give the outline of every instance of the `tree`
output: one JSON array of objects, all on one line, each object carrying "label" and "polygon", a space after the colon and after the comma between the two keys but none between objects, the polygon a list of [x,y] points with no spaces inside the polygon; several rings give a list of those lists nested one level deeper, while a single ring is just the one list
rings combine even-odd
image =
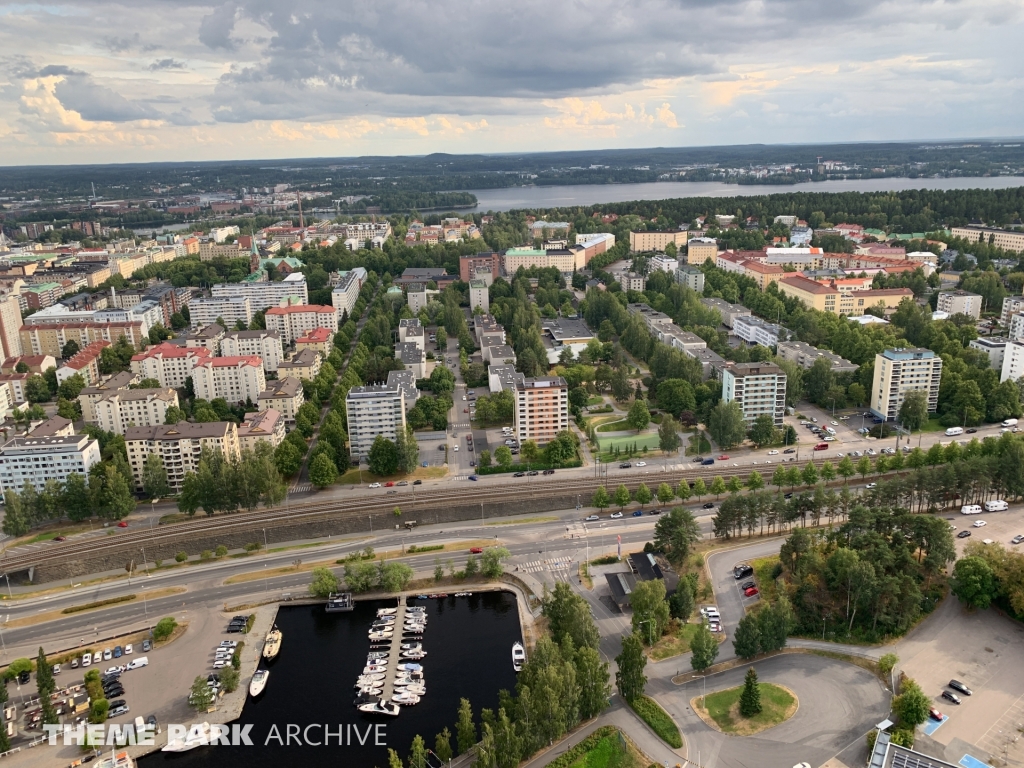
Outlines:
[{"label": "tree", "polygon": [[720,402],[712,408],[708,418],[707,425],[708,431],[713,440],[723,449],[730,448],[742,442],[746,434],[746,427],[741,406],[736,400],[728,402]]},{"label": "tree", "polygon": [[737,656],[743,659],[749,659],[754,657],[761,651],[760,640],[760,629],[756,614],[745,614],[737,626],[733,640],[734,650]]},{"label": "tree", "polygon": [[388,748],[388,768],[404,768],[403,762],[394,749]]},{"label": "tree", "polygon": [[764,486],[764,480],[762,475],[757,471],[752,471],[746,483],[748,489],[752,491],[761,490]]},{"label": "tree", "polygon": [[552,637],[560,646],[567,637],[572,641],[574,647],[578,648],[585,647],[598,648],[599,634],[588,604],[581,596],[572,591],[568,584],[559,581],[552,592],[545,596],[542,607],[543,615],[548,619]]},{"label": "tree", "polygon": [[330,486],[337,480],[338,472],[334,464],[326,453],[320,453],[311,460],[309,467],[309,478],[311,483],[319,488],[324,488]]},{"label": "tree", "polygon": [[278,445],[274,452],[274,463],[281,475],[286,476],[294,475],[301,467],[304,454],[293,442],[286,440]]},{"label": "tree", "polygon": [[758,684],[758,677],[756,671],[751,667],[747,672],[745,676],[743,690],[741,694],[739,706],[741,716],[749,718],[761,713],[762,709]]},{"label": "tree", "polygon": [[640,504],[641,508],[652,500],[653,496],[650,490],[646,484],[641,483],[636,492],[636,501]]},{"label": "tree", "polygon": [[802,471],[801,476],[804,484],[809,487],[815,485],[818,481],[818,472],[816,466],[811,462],[809,462]]},{"label": "tree", "polygon": [[773,472],[772,479],[772,484],[775,484],[780,491],[782,485],[786,484],[787,478],[787,471],[785,467],[780,464]]},{"label": "tree", "polygon": [[503,573],[502,561],[510,557],[510,553],[505,547],[489,547],[483,551],[481,559],[481,574],[489,578],[497,578]]},{"label": "tree", "polygon": [[857,461],[856,470],[861,476],[863,480],[871,471],[872,465],[870,457],[864,456]]},{"label": "tree", "polygon": [[920,430],[928,419],[928,400],[927,393],[922,390],[914,390],[906,393],[898,413],[898,422],[910,430]]},{"label": "tree", "polygon": [[462,698],[459,705],[456,729],[458,750],[459,754],[466,754],[477,742],[477,732],[470,703],[467,699]]},{"label": "tree", "polygon": [[628,487],[624,484],[620,484],[616,490],[613,499],[614,502],[621,510],[630,503],[631,495]]},{"label": "tree", "polygon": [[643,694],[647,679],[644,673],[647,660],[643,650],[642,642],[635,632],[623,638],[621,652],[615,659],[618,669],[616,673],[616,685],[620,695],[626,701],[631,703],[639,699]]},{"label": "tree", "polygon": [[671,616],[684,622],[688,621],[694,610],[695,606],[695,597],[688,580],[682,579],[678,584],[675,591],[668,601]]},{"label": "tree", "polygon": [[63,398],[69,400],[75,400],[86,386],[86,382],[81,374],[74,374],[63,381],[58,387],[57,393]]},{"label": "tree", "polygon": [[718,645],[707,624],[702,623],[698,628],[691,642],[691,666],[697,673],[702,672],[712,665],[717,657],[719,652]]},{"label": "tree", "polygon": [[747,435],[750,440],[759,448],[776,442],[777,438],[777,431],[772,417],[767,414],[761,414],[756,417]]},{"label": "tree", "polygon": [[124,518],[135,509],[136,501],[124,476],[113,464],[108,464],[105,468],[102,478],[102,484],[98,498],[101,516],[119,520]]},{"label": "tree", "polygon": [[446,725],[442,731],[436,735],[435,740],[434,753],[443,764],[447,763],[453,756],[451,744],[451,734]]},{"label": "tree", "polygon": [[726,492],[727,488],[724,480],[720,477],[715,477],[710,487],[710,493],[715,494],[717,500],[722,493]]},{"label": "tree", "polygon": [[636,584],[631,595],[630,602],[632,610],[632,625],[633,631],[646,641],[653,645],[661,636],[670,618],[670,612],[668,604],[665,599],[666,591],[663,580],[656,579],[648,581],[642,581]]},{"label": "tree", "polygon": [[693,495],[697,496],[698,500],[704,495],[707,495],[708,490],[704,480],[702,477],[698,477],[694,482],[692,489],[691,488]]},{"label": "tree", "polygon": [[163,640],[169,638],[173,633],[177,626],[176,620],[172,617],[165,617],[156,624],[153,630],[153,635],[155,640]]},{"label": "tree", "polygon": [[878,663],[879,671],[884,675],[888,675],[896,665],[898,663],[899,659],[897,655],[893,653],[887,653],[879,658]]},{"label": "tree", "polygon": [[902,729],[912,730],[927,720],[929,715],[929,710],[932,706],[930,698],[925,694],[917,683],[912,678],[905,678],[900,685],[901,693],[892,700],[892,710],[897,716],[899,723]]},{"label": "tree", "polygon": [[675,454],[679,449],[681,445],[681,440],[678,430],[678,424],[671,414],[663,414],[662,422],[659,426],[658,432],[659,438],[659,448],[666,453],[671,454]]},{"label": "tree", "polygon": [[395,443],[379,434],[375,438],[368,455],[368,462],[370,471],[377,476],[386,476],[394,474],[397,470],[399,457]]},{"label": "tree", "polygon": [[630,427],[636,430],[638,433],[647,427],[651,421],[650,413],[645,400],[641,399],[636,399],[632,405],[627,415],[626,420]]},{"label": "tree", "polygon": [[598,649],[588,646],[577,648],[575,654],[576,684],[579,690],[577,705],[580,718],[587,719],[597,716],[608,704],[608,698],[611,692],[609,682],[608,663],[602,662]]},{"label": "tree", "polygon": [[[0,753],[7,752],[10,748],[10,741],[8,736],[6,727],[0,728]],[[0,711],[6,708],[9,698],[9,696],[6,685],[0,685]]]},{"label": "tree", "polygon": [[414,736],[411,746],[408,761],[409,768],[426,768],[427,762],[427,752],[423,738],[418,734]]},{"label": "tree", "polygon": [[520,456],[529,463],[532,463],[536,461],[539,455],[539,449],[535,440],[525,440],[520,447]]},{"label": "tree", "polygon": [[19,494],[13,489],[8,489],[4,494],[6,508],[2,528],[3,532],[11,537],[23,536],[30,528],[29,519]]},{"label": "tree", "polygon": [[142,481],[143,489],[151,499],[163,498],[171,494],[167,473],[160,456],[155,453],[149,453],[143,465]]},{"label": "tree", "polygon": [[675,493],[672,488],[668,483],[662,482],[664,483],[660,483],[656,491],[656,498],[662,506],[673,500],[675,496]]},{"label": "tree", "polygon": [[404,433],[398,429],[395,442],[398,459],[398,468],[402,471],[408,474],[414,472],[419,463],[419,451],[418,444],[413,431],[411,427],[407,426]]},{"label": "tree", "polygon": [[51,392],[43,376],[37,374],[29,377],[24,384],[24,390],[25,396],[29,403],[37,403],[46,402],[51,399]]},{"label": "tree", "polygon": [[852,460],[849,456],[844,456],[840,461],[837,468],[838,474],[844,478],[846,482],[855,472],[854,466]]},{"label": "tree", "polygon": [[657,403],[661,410],[678,418],[683,411],[696,411],[696,400],[692,385],[687,380],[675,378],[662,380],[657,387]]},{"label": "tree", "polygon": [[194,680],[190,690],[188,702],[197,712],[204,712],[209,709],[213,702],[214,694],[208,685],[205,677],[201,676],[197,676]]},{"label": "tree", "polygon": [[986,609],[997,595],[998,591],[996,577],[989,563],[983,558],[976,556],[968,556],[957,561],[953,572],[952,591],[957,597],[971,608]]},{"label": "tree", "polygon": [[239,671],[232,665],[224,666],[220,671],[220,681],[226,692],[230,693],[237,689],[240,679]]},{"label": "tree", "polygon": [[63,346],[61,350],[61,356],[63,360],[68,360],[80,351],[80,346],[75,340],[68,340]]},{"label": "tree", "polygon": [[335,593],[339,591],[339,581],[337,577],[330,568],[322,567],[318,567],[313,569],[312,576],[312,580],[309,586],[309,593],[315,597],[322,598],[327,598],[331,593]]},{"label": "tree", "polygon": [[608,507],[611,501],[609,494],[604,486],[600,486],[596,490],[592,498],[592,506],[602,510]]},{"label": "tree", "polygon": [[507,446],[503,445],[494,450],[494,457],[500,467],[509,467],[512,463],[512,456],[510,448]]}]

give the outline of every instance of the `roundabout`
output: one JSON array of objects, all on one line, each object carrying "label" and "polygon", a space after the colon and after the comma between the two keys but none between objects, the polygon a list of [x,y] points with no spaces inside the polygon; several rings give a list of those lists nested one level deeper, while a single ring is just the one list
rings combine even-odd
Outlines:
[{"label": "roundabout", "polygon": [[738,736],[750,736],[761,732],[787,721],[797,713],[800,701],[794,692],[783,686],[768,682],[759,682],[758,686],[762,711],[747,718],[743,715],[741,709],[741,697],[745,687],[740,686],[715,692],[706,696],[696,696],[691,699],[690,705],[694,712],[709,726],[723,733]]}]

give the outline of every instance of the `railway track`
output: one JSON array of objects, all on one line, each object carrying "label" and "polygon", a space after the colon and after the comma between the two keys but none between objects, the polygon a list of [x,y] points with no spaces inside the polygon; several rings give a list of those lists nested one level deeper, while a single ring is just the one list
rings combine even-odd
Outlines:
[{"label": "railway track", "polygon": [[[611,490],[623,483],[633,492],[642,483],[647,483],[653,492],[662,481],[674,486],[683,479],[747,477],[754,471],[761,471],[767,486],[776,465],[731,467],[721,464],[663,472],[654,464],[646,474],[617,475],[566,479],[559,475],[524,478],[491,486],[471,484],[458,489],[442,488],[382,497],[332,501],[199,517],[191,520],[150,529],[129,530],[114,536],[91,541],[55,543],[40,550],[19,553],[17,548],[6,550],[0,562],[0,570],[13,572],[64,560],[79,560],[109,552],[136,550],[198,536],[214,540],[215,535],[289,526],[326,518],[339,519],[368,517],[368,523],[376,516],[391,515],[395,506],[399,506],[412,517],[417,511],[441,507],[465,507],[518,499],[561,498],[579,494],[582,505],[589,506],[591,495],[603,484]],[[826,459],[810,460],[819,467]]]}]

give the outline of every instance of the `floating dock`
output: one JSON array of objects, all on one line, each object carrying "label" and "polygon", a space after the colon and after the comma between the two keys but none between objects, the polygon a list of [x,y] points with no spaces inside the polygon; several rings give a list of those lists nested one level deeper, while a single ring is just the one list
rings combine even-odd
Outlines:
[{"label": "floating dock", "polygon": [[397,672],[397,666],[400,662],[401,646],[404,641],[404,625],[406,614],[405,600],[399,599],[396,617],[395,630],[392,638],[387,661],[387,672],[381,697],[382,701],[390,701],[394,693],[394,683]]},{"label": "floating dock", "polygon": [[348,612],[354,610],[354,603],[351,591],[344,593],[330,593],[326,606],[326,612]]}]

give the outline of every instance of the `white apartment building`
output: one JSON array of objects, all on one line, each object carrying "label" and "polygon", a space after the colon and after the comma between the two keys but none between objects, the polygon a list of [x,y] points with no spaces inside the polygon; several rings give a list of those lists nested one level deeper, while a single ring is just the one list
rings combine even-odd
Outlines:
[{"label": "white apartment building", "polygon": [[256,403],[260,394],[267,386],[261,359],[256,356],[213,357],[200,363],[192,371],[192,380],[196,397],[210,401],[216,398],[223,398],[229,403]]},{"label": "white apartment building", "polygon": [[31,483],[37,491],[42,491],[50,479],[63,483],[69,475],[75,473],[87,476],[90,468],[101,460],[98,441],[83,435],[69,435],[71,436],[27,437],[14,438],[0,447],[0,491],[14,490],[20,492],[26,482]]},{"label": "white apartment building", "polygon": [[896,419],[906,393],[912,391],[922,391],[927,394],[928,410],[931,414],[936,411],[942,368],[942,359],[932,351],[924,348],[898,348],[885,350],[876,355],[870,409],[875,415],[891,421]]},{"label": "white apartment building", "polygon": [[258,395],[257,406],[260,411],[273,409],[281,413],[286,423],[294,423],[298,410],[304,402],[304,394],[301,382],[298,378],[290,377],[269,381],[265,390]]},{"label": "white apartment building", "polygon": [[363,459],[367,457],[377,435],[382,435],[393,442],[397,435],[406,428],[406,410],[404,404],[405,398],[403,388],[395,384],[354,387],[346,394],[346,408],[351,456]]},{"label": "white apartment building", "polygon": [[1017,381],[1024,376],[1024,340],[1013,340],[1006,343],[1001,370],[1000,382],[1008,380]]},{"label": "white apartment building", "polygon": [[646,278],[642,275],[632,272],[624,272],[618,274],[618,280],[623,291],[627,291],[631,290],[635,291],[642,292],[646,289]]},{"label": "white apartment building", "polygon": [[296,339],[317,328],[327,328],[332,334],[338,331],[338,315],[334,307],[323,305],[293,305],[268,309],[265,315],[267,330],[278,332],[282,346],[293,344]]},{"label": "white apartment building", "polygon": [[1024,338],[1024,313],[1018,313],[1010,316],[1008,327],[1008,335],[1011,340],[1015,340]]},{"label": "white apartment building", "polygon": [[678,259],[673,258],[663,255],[655,255],[649,259],[648,264],[650,271],[654,271],[658,270],[666,272],[673,275],[679,267],[679,263]]},{"label": "white apartment building", "polygon": [[1003,364],[1007,342],[1007,339],[982,337],[983,338],[974,339],[969,342],[969,347],[980,351],[984,353],[988,356],[991,369],[1001,372]]},{"label": "white apartment building", "polygon": [[514,432],[521,443],[526,440],[534,440],[539,445],[543,445],[555,438],[560,432],[569,429],[568,388],[566,380],[560,377],[517,379],[514,384],[515,406],[513,424]]},{"label": "white apartment building", "polygon": [[698,293],[703,293],[705,281],[704,273],[696,267],[688,264],[683,264],[678,267],[675,273],[675,279],[677,283],[684,285]]},{"label": "white apartment building", "polygon": [[82,410],[83,420],[87,423],[96,424],[95,404],[100,400],[117,391],[127,391],[132,384],[136,384],[140,379],[139,375],[133,372],[118,372],[102,382],[92,387],[87,387],[82,390],[77,398]]},{"label": "white apartment building", "polygon": [[240,449],[253,451],[260,442],[266,442],[275,448],[285,439],[285,420],[281,411],[271,408],[254,413],[246,414],[245,420],[238,428],[238,433]]},{"label": "white apartment building", "polygon": [[787,377],[783,370],[777,365],[759,362],[737,364],[722,371],[722,400],[727,403],[737,401],[742,409],[745,422],[749,425],[760,415],[771,416],[775,425],[781,427],[785,413],[785,401]]},{"label": "white apartment building", "polygon": [[254,312],[288,303],[308,304],[308,289],[304,274],[296,272],[286,276],[281,282],[247,282],[216,284],[211,288],[213,298],[248,297]]},{"label": "white apartment building", "polygon": [[1009,296],[1004,298],[1001,309],[1000,322],[1004,327],[1009,325],[1010,319],[1013,315],[1024,312],[1024,296]]},{"label": "white apartment building", "polygon": [[939,292],[937,302],[937,310],[951,314],[964,314],[979,320],[982,309],[983,297],[977,294],[959,290],[947,292]]},{"label": "white apartment building", "polygon": [[201,328],[216,323],[218,319],[223,320],[226,327],[234,327],[239,320],[243,322],[248,326],[252,320],[254,312],[249,298],[245,296],[194,299],[188,304],[192,327]]},{"label": "white apartment building", "polygon": [[484,313],[489,312],[489,289],[487,284],[484,280],[478,279],[472,279],[469,284],[470,303],[469,305],[472,312],[479,306]]},{"label": "white apartment building", "polygon": [[221,354],[226,357],[245,356],[257,356],[261,358],[265,372],[277,371],[278,367],[284,356],[280,333],[272,330],[256,330],[254,331],[237,331],[225,334],[220,342]]},{"label": "white apartment building", "polygon": [[782,326],[770,323],[759,318],[750,315],[736,317],[733,322],[733,332],[743,340],[753,344],[759,344],[766,347],[776,347],[780,341],[786,338],[786,331]]},{"label": "white apartment building", "polygon": [[352,270],[331,274],[332,291],[332,304],[336,311],[339,321],[345,313],[351,317],[362,286],[366,280],[367,274],[365,269],[360,266]]},{"label": "white apartment building", "polygon": [[22,317],[18,294],[10,293],[0,296],[0,349],[5,359],[22,355],[22,345],[19,331],[22,324]]},{"label": "white apartment building", "polygon": [[213,359],[212,353],[204,347],[186,348],[167,343],[162,343],[132,357],[131,366],[132,371],[141,378],[155,379],[163,387],[179,388],[184,387],[196,365],[207,360]]},{"label": "white apartment building", "polygon": [[122,436],[129,426],[153,426],[165,424],[168,408],[180,405],[176,390],[169,388],[116,390],[95,402],[94,409],[96,424],[103,430]]},{"label": "white apartment building", "polygon": [[149,427],[128,427],[124,436],[128,454],[128,460],[137,489],[142,489],[142,479],[146,458],[152,453],[160,458],[167,475],[169,485],[175,493],[180,493],[185,474],[197,471],[203,449],[220,451],[227,459],[239,459],[240,453],[237,425],[232,422],[216,422],[198,423],[180,422],[175,425],[161,425]]}]

